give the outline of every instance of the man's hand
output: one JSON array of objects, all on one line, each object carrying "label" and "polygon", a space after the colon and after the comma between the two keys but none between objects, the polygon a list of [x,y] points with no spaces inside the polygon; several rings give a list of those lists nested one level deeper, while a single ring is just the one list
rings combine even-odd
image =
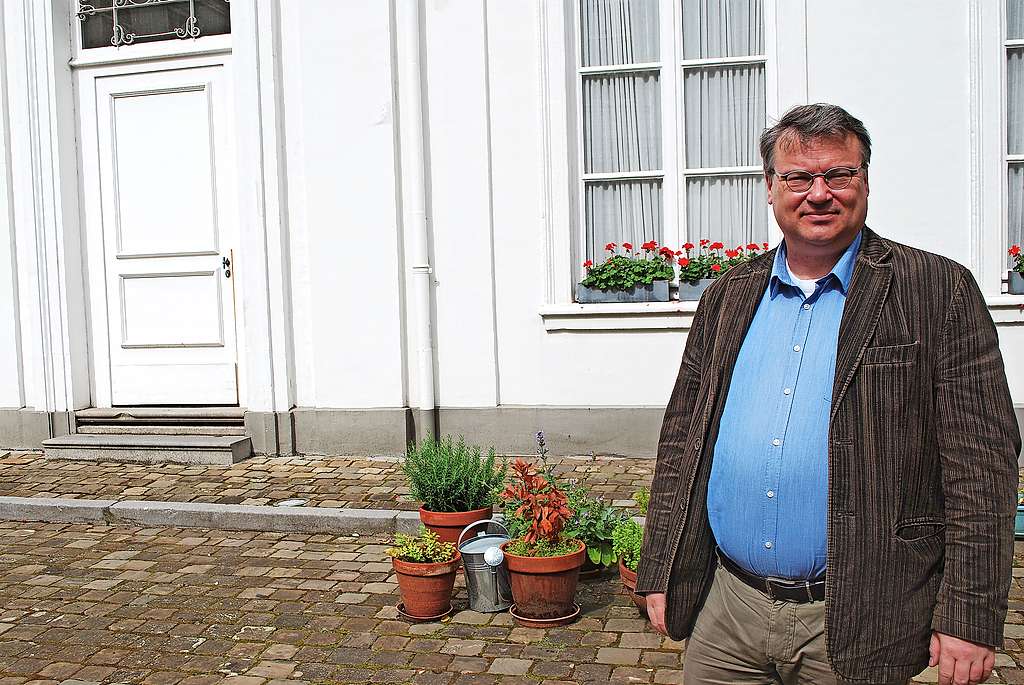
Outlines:
[{"label": "man's hand", "polygon": [[666,593],[652,593],[646,595],[646,603],[648,615],[650,621],[655,630],[663,634],[667,634],[667,629],[665,621],[666,601]]},{"label": "man's hand", "polygon": [[990,675],[994,665],[995,650],[991,647],[967,641],[939,632],[933,631],[929,651],[930,655],[929,666],[939,666],[939,685],[976,685],[985,681]]}]

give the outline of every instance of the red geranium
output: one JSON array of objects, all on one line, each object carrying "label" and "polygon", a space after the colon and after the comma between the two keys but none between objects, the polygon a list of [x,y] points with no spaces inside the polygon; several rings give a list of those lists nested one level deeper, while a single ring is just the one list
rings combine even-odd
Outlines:
[{"label": "red geranium", "polygon": [[769,244],[768,242],[764,242],[762,243],[762,247],[764,250],[768,250],[769,248]]},{"label": "red geranium", "polygon": [[1009,248],[1008,253],[1012,256],[1016,256],[1021,253],[1021,249],[1019,245],[1014,245]]},{"label": "red geranium", "polygon": [[590,269],[593,266],[593,264],[592,260],[588,259],[583,264],[584,268]]},{"label": "red geranium", "polygon": [[716,272],[720,272],[722,270],[722,266],[719,264],[714,264],[711,266],[711,270]]},{"label": "red geranium", "polygon": [[759,246],[755,243],[751,243],[746,246],[748,250],[754,251],[758,251],[760,249]]},{"label": "red geranium", "polygon": [[607,244],[606,245],[604,249],[607,251],[614,251],[616,247],[616,243],[612,242],[611,242]]},{"label": "red geranium", "polygon": [[715,242],[710,245],[710,249],[713,250],[719,250],[723,248],[724,247],[723,243],[719,242]]},{"label": "red geranium", "polygon": [[694,244],[688,242],[683,245],[684,250],[690,250],[694,248]]},{"label": "red geranium", "polygon": [[701,246],[703,247],[708,245],[710,241],[706,239],[702,239],[699,241]]},{"label": "red geranium", "polygon": [[683,257],[678,260],[678,262],[679,266],[684,267],[684,268],[688,266],[690,262],[690,258]]},{"label": "red geranium", "polygon": [[726,257],[730,259],[734,258],[740,255],[738,250],[726,250],[725,253]]},{"label": "red geranium", "polygon": [[631,243],[625,242],[621,245],[625,250],[630,251],[633,249],[633,245]]},{"label": "red geranium", "polygon": [[643,250],[648,251],[654,251],[657,247],[657,242],[652,240],[644,243],[641,246]]}]

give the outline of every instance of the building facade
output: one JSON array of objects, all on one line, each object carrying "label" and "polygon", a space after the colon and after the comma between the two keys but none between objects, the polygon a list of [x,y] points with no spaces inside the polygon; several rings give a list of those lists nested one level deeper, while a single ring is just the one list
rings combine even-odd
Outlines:
[{"label": "building facade", "polygon": [[176,0],[3,0],[0,10],[0,265],[0,354],[0,447],[21,448],[77,431],[76,411],[115,407],[239,407],[255,451],[264,454],[400,454],[408,440],[440,430],[506,452],[532,452],[534,432],[543,429],[554,452],[651,455],[695,307],[694,302],[580,305],[572,298],[585,258],[600,259],[605,242],[654,240],[673,247],[702,238],[740,244],[781,240],[768,208],[756,143],[761,130],[794,103],[838,103],[865,122],[874,139],[868,224],[883,236],[943,254],[970,267],[997,323],[1013,399],[1024,421],[1024,296],[1006,295],[1007,247],[1024,241],[1024,2],[977,0],[821,3],[800,0]]}]

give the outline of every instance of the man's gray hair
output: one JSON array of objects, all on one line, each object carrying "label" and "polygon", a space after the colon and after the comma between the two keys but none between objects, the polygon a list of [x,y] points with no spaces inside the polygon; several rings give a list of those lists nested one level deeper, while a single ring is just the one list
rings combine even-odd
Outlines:
[{"label": "man's gray hair", "polygon": [[802,146],[815,139],[830,138],[844,139],[849,133],[855,135],[860,143],[862,154],[862,163],[866,168],[870,162],[871,146],[870,137],[863,123],[844,109],[836,105],[824,103],[793,106],[779,120],[775,125],[764,130],[760,139],[760,150],[766,175],[772,172],[774,168],[776,146],[780,139],[787,145],[794,136]]}]

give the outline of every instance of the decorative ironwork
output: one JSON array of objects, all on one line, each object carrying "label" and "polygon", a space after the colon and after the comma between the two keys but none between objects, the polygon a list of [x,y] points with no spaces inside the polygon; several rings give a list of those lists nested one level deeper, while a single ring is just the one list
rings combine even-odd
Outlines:
[{"label": "decorative ironwork", "polygon": [[[117,47],[131,44],[143,40],[161,40],[173,38],[184,39],[197,39],[202,33],[196,13],[197,0],[79,0],[76,16],[84,24],[89,18],[110,14],[112,25],[110,45]],[[120,20],[130,12],[143,8],[150,8],[165,5],[185,5],[187,2],[188,14],[181,26],[169,27],[169,30],[150,33],[138,33],[126,29]],[[228,5],[231,0],[214,0]]]}]

